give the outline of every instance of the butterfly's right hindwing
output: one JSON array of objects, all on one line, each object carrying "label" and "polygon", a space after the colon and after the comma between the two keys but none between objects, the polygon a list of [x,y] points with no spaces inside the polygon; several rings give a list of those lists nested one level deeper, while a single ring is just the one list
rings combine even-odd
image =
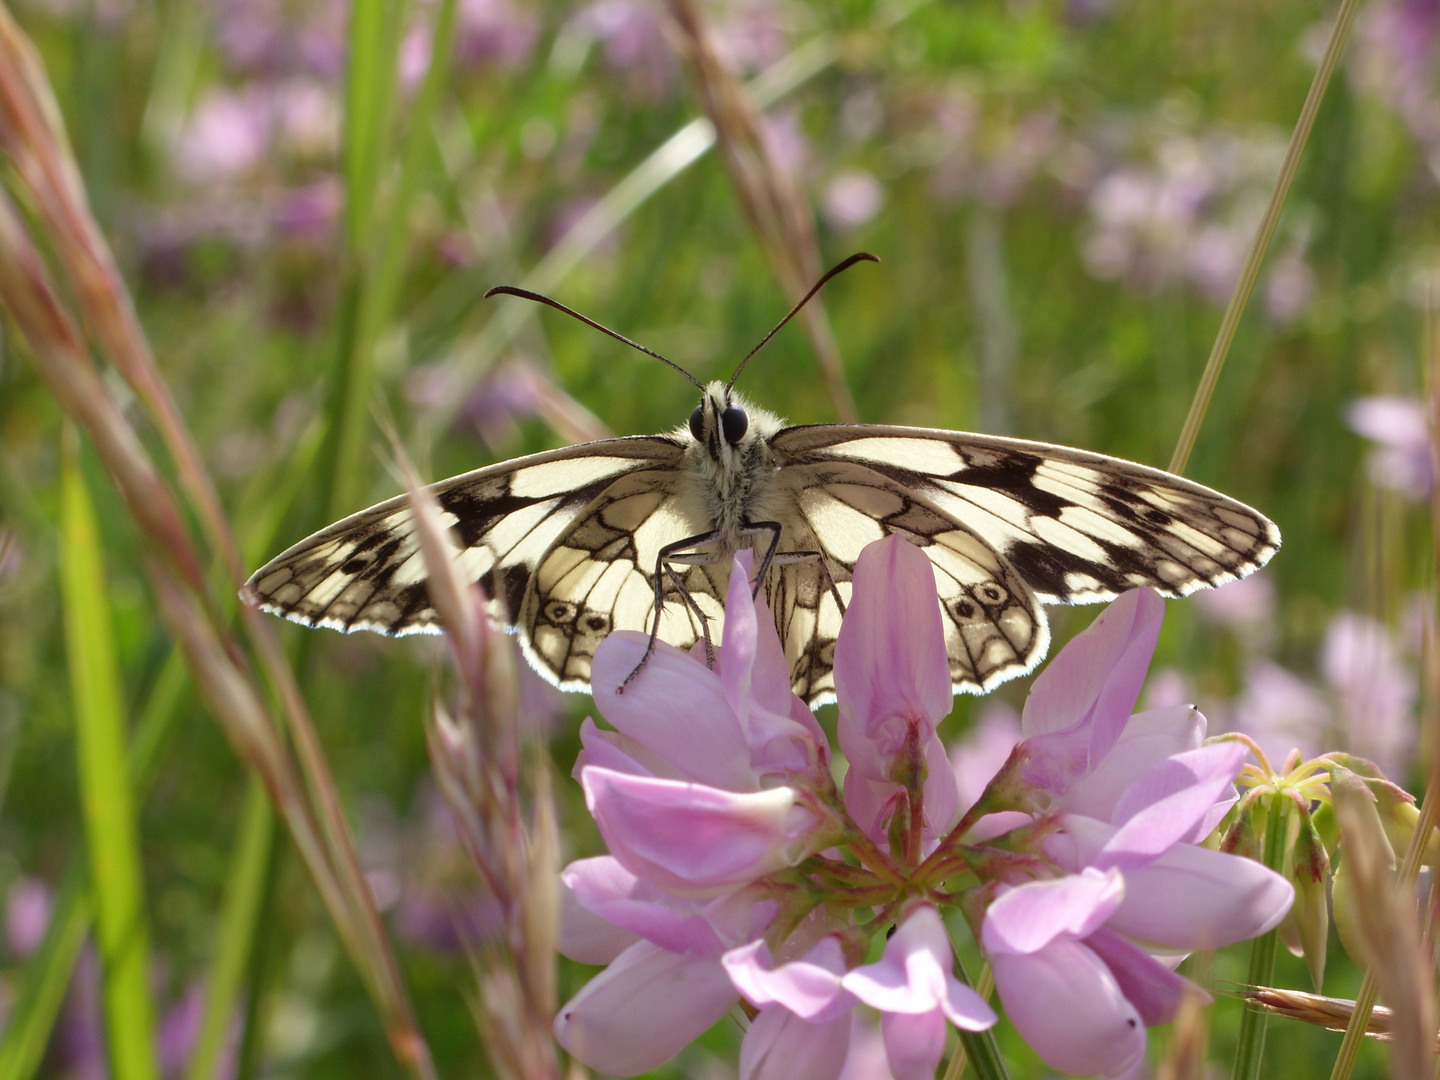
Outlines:
[{"label": "butterfly's right hindwing", "polygon": [[[683,447],[669,436],[636,436],[558,449],[460,475],[431,488],[460,546],[459,564],[467,577],[485,586],[493,616],[527,636],[531,624],[520,613],[535,609],[531,599],[536,572],[554,547],[607,491],[633,475],[663,476],[677,468]],[[283,552],[252,576],[245,590],[263,609],[304,624],[345,630],[367,629],[395,635],[440,629],[426,589],[426,574],[406,497],[401,496],[346,518]],[[563,671],[551,668],[552,677],[563,682]]]},{"label": "butterfly's right hindwing", "polygon": [[[594,650],[612,629],[650,631],[655,624],[655,572],[662,547],[705,531],[709,525],[685,499],[684,475],[674,468],[640,470],[614,482],[557,538],[539,564],[519,622],[533,659],[553,672],[562,688],[588,689]],[[662,582],[664,599],[656,637],[685,650],[702,637],[701,614],[718,628],[723,615],[721,604],[729,567],[671,565],[671,571],[684,585],[683,593],[668,574]]]}]

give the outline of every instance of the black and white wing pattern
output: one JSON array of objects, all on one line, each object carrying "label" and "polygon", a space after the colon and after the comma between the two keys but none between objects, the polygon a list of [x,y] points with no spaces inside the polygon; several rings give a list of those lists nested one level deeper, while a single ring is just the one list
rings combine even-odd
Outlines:
[{"label": "black and white wing pattern", "polygon": [[[818,550],[842,600],[849,599],[849,576],[861,547],[887,533],[900,533],[927,551],[934,566],[944,612],[953,683],[958,691],[982,692],[1032,669],[1048,649],[1048,627],[1041,603],[1098,603],[1142,584],[1173,598],[1244,576],[1266,563],[1279,546],[1279,532],[1269,520],[1235,500],[1168,473],[1107,456],[1042,443],[946,431],[875,425],[814,425],[780,429],[768,441],[792,518],[784,522],[787,550]],[[766,586],[791,666],[797,693],[811,701],[833,697],[832,659],[840,612],[817,562],[782,566]]]},{"label": "black and white wing pattern", "polygon": [[[653,571],[659,547],[705,529],[683,496],[682,443],[673,436],[634,436],[563,448],[476,470],[437,484],[432,489],[460,547],[462,572],[485,587],[493,617],[518,633],[529,660],[558,686],[588,690],[593,649],[611,628],[649,630],[654,613]],[[406,496],[400,496],[337,522],[280,554],[251,576],[244,595],[263,609],[306,625],[398,635],[439,630]],[[672,585],[662,615],[661,638],[686,648],[702,633],[699,623]],[[717,613],[726,581],[711,580],[712,567],[697,567],[684,581],[696,601]]]}]

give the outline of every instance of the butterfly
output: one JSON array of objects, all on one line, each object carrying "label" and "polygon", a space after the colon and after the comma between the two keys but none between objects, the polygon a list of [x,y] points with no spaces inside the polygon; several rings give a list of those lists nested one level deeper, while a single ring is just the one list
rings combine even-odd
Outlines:
[{"label": "butterfly", "polygon": [[[742,362],[728,382],[695,383],[702,395],[687,423],[666,434],[607,439],[535,454],[452,477],[430,488],[458,544],[461,571],[484,588],[491,615],[517,634],[524,654],[540,674],[563,689],[588,692],[595,648],[614,629],[637,630],[685,650],[718,639],[733,552],[750,547],[757,553],[756,588],[763,589],[787,657],[794,693],[814,706],[834,698],[833,653],[856,559],[866,544],[895,533],[924,549],[934,567],[954,689],[979,694],[1033,669],[1049,647],[1045,604],[1099,603],[1140,585],[1174,598],[1245,576],[1266,563],[1281,544],[1277,527],[1257,511],[1208,488],[1153,468],[1082,450],[1011,438],[890,425],[824,424],[789,426],[732,389],[745,364],[804,303],[804,299]],[[407,499],[402,495],[343,519],[282,552],[255,573],[241,592],[263,609],[309,626],[399,634],[440,631]],[[679,369],[676,364],[546,297],[502,286],[496,290],[547,303]],[[862,252],[833,268],[807,295],[857,260],[875,260]]]}]

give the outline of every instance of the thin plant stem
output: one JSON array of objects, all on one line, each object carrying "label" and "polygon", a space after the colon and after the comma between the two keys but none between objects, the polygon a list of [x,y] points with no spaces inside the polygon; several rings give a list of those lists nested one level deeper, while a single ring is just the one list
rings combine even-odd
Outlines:
[{"label": "thin plant stem", "polygon": [[[958,1030],[958,1044],[945,1073],[946,1080],[960,1076],[967,1061],[973,1064],[975,1073],[979,1080],[1009,1080],[1010,1074],[992,1027],[981,1031]],[[993,974],[988,964],[983,967],[979,982],[972,984],[958,954],[954,958],[955,970],[959,979],[968,985],[973,985],[981,996],[988,999],[993,988]]]},{"label": "thin plant stem", "polygon": [[1344,47],[1360,0],[1342,0],[1341,5],[1284,156],[1281,168],[1260,223],[1252,240],[1243,270],[1230,299],[1168,468],[1172,473],[1184,473],[1241,318],[1254,287],[1324,95]]},{"label": "thin plant stem", "polygon": [[[1233,1080],[1256,1080],[1260,1076],[1269,1013],[1259,1005],[1247,1003],[1242,1014],[1236,1058],[1232,1074]],[[1251,986],[1266,986],[1272,982],[1278,943],[1278,930],[1273,929],[1251,942],[1247,984]],[[1268,810],[1262,857],[1263,864],[1279,873],[1283,862],[1286,827],[1286,817],[1281,799],[1273,799]]]}]

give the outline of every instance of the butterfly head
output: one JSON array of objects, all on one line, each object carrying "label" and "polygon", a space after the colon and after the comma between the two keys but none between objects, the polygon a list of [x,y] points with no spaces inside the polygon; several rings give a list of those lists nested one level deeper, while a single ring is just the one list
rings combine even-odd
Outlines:
[{"label": "butterfly head", "polygon": [[704,388],[700,401],[691,414],[688,424],[689,433],[708,459],[723,467],[731,466],[752,455],[757,440],[762,441],[781,427],[781,421],[771,414],[750,404],[720,381],[713,381]]}]

